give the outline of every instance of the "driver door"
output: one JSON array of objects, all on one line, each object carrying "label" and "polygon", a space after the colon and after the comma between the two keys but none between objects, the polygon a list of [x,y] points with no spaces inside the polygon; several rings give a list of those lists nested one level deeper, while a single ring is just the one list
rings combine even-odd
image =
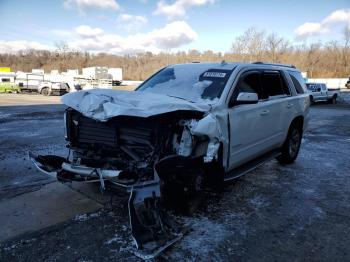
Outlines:
[{"label": "driver door", "polygon": [[[271,114],[270,104],[264,96],[261,83],[261,71],[247,71],[241,75],[231,99],[229,107],[230,135],[229,158],[229,169],[232,169],[241,165],[255,158],[268,150],[268,143],[273,131],[273,118]],[[251,104],[245,104],[235,105],[235,100],[240,92],[258,93],[259,103]]]}]

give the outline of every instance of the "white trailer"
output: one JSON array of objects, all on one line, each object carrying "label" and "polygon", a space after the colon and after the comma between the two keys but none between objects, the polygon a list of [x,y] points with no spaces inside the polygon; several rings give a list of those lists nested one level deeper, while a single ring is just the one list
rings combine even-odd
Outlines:
[{"label": "white trailer", "polygon": [[109,79],[108,68],[106,67],[88,67],[82,69],[82,74],[85,78],[90,79]]},{"label": "white trailer", "polygon": [[112,80],[115,81],[119,81],[121,82],[123,78],[122,77],[122,68],[109,68],[108,70],[108,74],[110,75]]}]

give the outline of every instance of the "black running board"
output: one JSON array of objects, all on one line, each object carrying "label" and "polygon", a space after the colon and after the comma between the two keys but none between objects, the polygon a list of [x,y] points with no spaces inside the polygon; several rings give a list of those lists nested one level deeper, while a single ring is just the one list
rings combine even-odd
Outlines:
[{"label": "black running board", "polygon": [[280,150],[274,150],[267,153],[262,156],[252,160],[236,168],[235,168],[227,173],[224,178],[224,181],[229,181],[237,178],[244,175],[249,172],[260,166],[266,162],[271,160],[275,158],[281,154]]}]

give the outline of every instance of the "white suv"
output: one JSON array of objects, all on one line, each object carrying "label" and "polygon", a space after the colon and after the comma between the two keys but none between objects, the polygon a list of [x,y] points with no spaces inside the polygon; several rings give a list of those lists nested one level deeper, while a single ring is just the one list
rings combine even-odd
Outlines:
[{"label": "white suv", "polygon": [[[223,181],[234,179],[270,159],[276,157],[280,163],[292,163],[298,155],[302,136],[309,119],[309,98],[302,75],[294,66],[259,63],[223,63],[199,63],[172,65],[164,68],[149,78],[135,92],[96,89],[68,94],[62,97],[62,101],[69,107],[65,114],[66,138],[71,152],[68,157],[45,156],[31,155],[32,160],[41,171],[55,176],[62,181],[100,181],[102,189],[106,180],[115,185],[126,188],[131,194],[129,205],[132,234],[139,249],[144,249],[147,242],[172,237],[161,244],[164,248],[181,237],[166,230],[159,214],[159,202],[188,203],[202,188],[219,184]],[[154,254],[161,249],[147,253]]]}]

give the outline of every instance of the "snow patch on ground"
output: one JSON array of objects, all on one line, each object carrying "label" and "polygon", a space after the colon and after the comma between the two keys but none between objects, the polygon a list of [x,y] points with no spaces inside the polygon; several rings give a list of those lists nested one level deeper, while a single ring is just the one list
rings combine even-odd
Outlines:
[{"label": "snow patch on ground", "polygon": [[122,237],[117,234],[116,233],[113,237],[113,238],[110,239],[105,242],[106,245],[108,245],[114,242],[120,243],[118,242],[123,242],[123,237]]},{"label": "snow patch on ground", "polygon": [[[233,233],[221,223],[213,221],[208,218],[204,217],[185,217],[184,222],[185,226],[191,228],[191,231],[186,235],[176,244],[172,250],[172,252],[165,255],[168,259],[176,261],[198,261],[198,258],[208,258],[210,254],[214,252],[215,247],[219,245],[222,240],[223,242],[226,237]],[[189,257],[184,257],[184,253],[189,255]]]},{"label": "snow patch on ground", "polygon": [[78,221],[81,222],[89,220],[89,219],[99,217],[101,214],[100,210],[99,212],[87,214],[76,215],[74,218],[74,221]]},{"label": "snow patch on ground", "polygon": [[262,196],[258,195],[248,200],[251,205],[252,205],[254,209],[258,209],[263,208],[269,206],[269,204],[266,198]]}]

